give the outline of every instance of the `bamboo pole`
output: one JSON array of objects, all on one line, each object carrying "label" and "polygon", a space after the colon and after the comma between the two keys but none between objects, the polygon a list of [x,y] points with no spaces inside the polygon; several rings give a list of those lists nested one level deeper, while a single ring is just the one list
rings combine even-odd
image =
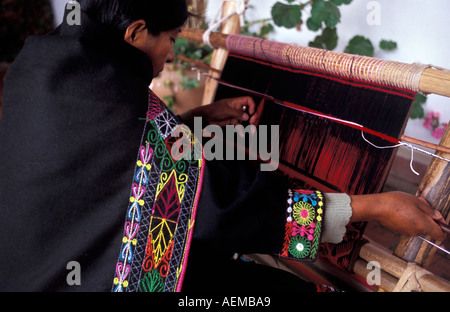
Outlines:
[{"label": "bamboo pole", "polygon": [[[382,270],[380,272],[380,285],[376,285],[378,286],[385,291],[392,292],[397,284],[398,283],[398,279]],[[354,270],[355,274],[359,275],[359,276],[367,279],[367,276],[372,273],[372,270],[368,269],[368,262],[362,259],[358,259],[355,263]]]},{"label": "bamboo pole", "polygon": [[[380,284],[378,286],[387,291],[393,291],[397,285],[399,279],[401,279],[408,264],[407,262],[384,250],[372,244],[368,243],[361,248],[360,257],[357,261],[354,269],[355,273],[366,279],[371,270],[367,268],[367,263],[377,261],[381,267]],[[418,280],[421,290],[425,292],[450,292],[450,282],[428,271],[424,270],[421,277]]]},{"label": "bamboo pole", "polygon": [[[450,71],[438,69],[426,68],[420,78],[419,87],[419,91],[425,93],[430,93],[450,97]],[[411,70],[412,64],[406,64],[398,62],[392,62],[392,66],[388,68],[381,68],[382,72],[377,75],[385,81],[378,81],[378,83],[385,83],[386,79],[397,79],[394,76],[402,77],[402,75],[392,75],[392,68],[398,68],[399,71],[403,70],[404,71]],[[333,52],[332,53],[324,54],[319,61],[326,64],[335,71],[338,70],[343,70],[339,63],[339,56],[345,56],[349,54]],[[182,37],[194,41],[203,42],[202,35],[203,37],[204,30],[196,29],[184,29],[180,35]],[[213,47],[227,49],[226,41],[228,36],[225,34],[213,32],[210,37],[210,41]],[[373,66],[366,67],[362,64],[359,72],[364,73],[373,73]],[[307,51],[315,49],[316,51],[319,49],[311,48],[307,48],[299,47],[299,48]],[[294,52],[296,48],[295,46],[289,46],[289,51]],[[364,61],[371,60],[377,60],[373,58],[364,57]],[[359,77],[360,79],[364,79],[364,77]]]},{"label": "bamboo pole", "polygon": [[[220,78],[220,73],[223,69],[225,65],[228,54],[228,50],[222,46],[215,49],[212,56],[211,63],[211,67],[219,71],[219,73],[216,71],[209,71],[209,75],[215,77]],[[240,33],[240,18],[237,14],[228,19],[223,22],[219,31],[224,34],[236,34]],[[218,84],[218,82],[211,78],[207,78],[205,84],[205,89],[202,101],[202,105],[206,105],[212,103],[214,100]],[[222,18],[230,14],[236,10],[237,6],[237,2],[231,1],[224,1],[222,8]],[[214,47],[216,45],[212,42],[211,42]],[[203,41],[203,38],[200,40]]]},{"label": "bamboo pole", "polygon": [[[439,159],[434,158],[431,163],[417,191],[416,195],[425,198],[432,207],[440,211],[446,221],[450,221],[450,163]],[[394,253],[397,256],[410,262],[414,262],[424,267],[428,267],[437,249],[416,237],[409,237],[403,236],[400,241]],[[439,145],[450,147],[450,127],[447,128]],[[437,155],[447,158],[450,158],[450,153],[437,152]],[[442,242],[436,242],[438,245]],[[432,240],[428,236],[427,239]]]}]

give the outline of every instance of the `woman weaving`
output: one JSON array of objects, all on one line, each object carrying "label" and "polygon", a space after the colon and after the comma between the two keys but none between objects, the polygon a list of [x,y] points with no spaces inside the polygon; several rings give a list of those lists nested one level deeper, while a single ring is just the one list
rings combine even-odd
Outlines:
[{"label": "woman weaving", "polygon": [[[186,117],[175,117],[148,88],[151,81],[174,58],[173,43],[189,15],[184,0],[151,1],[139,0],[81,0],[81,25],[67,25],[66,20],[50,35],[29,38],[20,55],[10,69],[5,80],[4,108],[0,126],[0,192],[2,251],[0,277],[2,291],[99,291],[260,290],[285,290],[314,291],[316,287],[281,271],[229,259],[235,253],[267,253],[299,259],[313,259],[318,252],[312,247],[304,251],[298,243],[292,250],[285,246],[286,207],[297,202],[308,202],[314,225],[308,239],[320,242],[339,242],[344,234],[346,223],[358,221],[377,221],[399,233],[411,235],[428,234],[441,241],[445,236],[434,220],[443,221],[442,216],[421,199],[400,192],[353,196],[296,190],[291,188],[284,178],[269,172],[263,172],[236,161],[176,161],[170,158],[170,135]],[[201,116],[210,124],[256,123],[259,117],[250,96],[224,100],[194,109],[191,116]],[[67,278],[68,264],[73,260],[81,265],[81,281],[73,287]],[[302,211],[296,220],[309,218]],[[242,106],[248,106],[248,114],[242,112]]]}]

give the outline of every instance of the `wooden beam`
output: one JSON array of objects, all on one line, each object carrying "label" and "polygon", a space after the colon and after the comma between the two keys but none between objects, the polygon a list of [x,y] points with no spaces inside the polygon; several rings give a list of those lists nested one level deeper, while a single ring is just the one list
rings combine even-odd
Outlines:
[{"label": "wooden beam", "polygon": [[[431,163],[417,191],[416,195],[425,198],[431,206],[441,212],[447,223],[450,219],[450,163],[439,159],[434,158]],[[407,261],[416,263],[427,268],[436,252],[436,248],[416,237],[411,237],[403,236],[400,241],[394,253],[397,256]],[[446,147],[450,147],[450,127],[447,128],[439,145]],[[437,152],[437,155],[446,158],[450,158],[450,153]],[[439,246],[441,242],[436,242]],[[427,239],[432,240],[428,236]]]},{"label": "wooden beam", "polygon": [[[450,71],[438,69],[426,68],[420,79],[419,86],[419,91],[425,93],[430,93],[450,97]],[[212,32],[210,38],[210,42],[214,47],[226,49],[227,47],[226,42],[228,35],[222,33]],[[184,29],[180,35],[182,37],[194,41],[203,42],[202,35],[203,37],[204,30],[196,29]],[[331,59],[328,59],[329,56],[325,54],[321,60],[325,63],[329,62],[329,63],[334,69],[339,68],[339,64],[331,63],[340,58],[335,55],[340,55],[344,56],[349,54],[333,52],[334,53],[329,53]],[[406,64],[398,62],[394,62],[399,69],[400,70],[409,70],[407,66],[415,66],[412,64]],[[361,72],[371,72],[372,67],[368,68],[361,68]],[[387,72],[380,75],[381,79],[391,75],[392,74]],[[312,48],[298,47],[307,51],[310,49],[318,49]],[[291,51],[295,51],[295,46],[290,46]],[[373,58],[364,58],[367,60],[376,60]],[[381,80],[379,83],[383,83]]]},{"label": "wooden beam", "polygon": [[[223,69],[225,65],[228,55],[228,50],[223,47],[219,47],[214,50],[212,57],[210,66],[215,69],[220,71],[217,74],[217,71],[210,71],[209,74],[214,77],[220,78],[220,73]],[[228,19],[223,22],[220,28],[220,32],[224,34],[236,34],[240,33],[240,18],[237,14]],[[202,105],[206,105],[212,103],[214,100],[218,84],[216,80],[210,78],[206,78],[205,88],[203,97],[202,101]],[[224,1],[222,7],[222,17],[227,16],[236,10],[238,3],[233,1]],[[214,46],[216,46],[215,41],[210,43]],[[203,31],[202,34],[203,37]]]},{"label": "wooden beam", "polygon": [[[368,243],[361,248],[360,254],[360,258],[355,265],[355,273],[364,278],[372,271],[366,267],[369,262],[375,261],[379,263],[381,267],[380,283],[379,287],[387,291],[393,291],[408,265],[407,262],[384,250],[372,244]],[[430,272],[425,272],[427,273],[418,279],[421,290],[425,292],[450,292],[450,282]]]}]

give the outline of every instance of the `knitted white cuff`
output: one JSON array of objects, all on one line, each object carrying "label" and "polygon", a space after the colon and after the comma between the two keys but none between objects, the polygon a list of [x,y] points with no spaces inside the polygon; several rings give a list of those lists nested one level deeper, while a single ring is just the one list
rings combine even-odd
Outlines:
[{"label": "knitted white cuff", "polygon": [[343,193],[325,193],[326,205],[326,211],[324,219],[324,227],[322,237],[322,242],[332,243],[336,244],[342,241],[346,231],[346,226],[349,222],[352,215],[351,199],[347,194]]}]

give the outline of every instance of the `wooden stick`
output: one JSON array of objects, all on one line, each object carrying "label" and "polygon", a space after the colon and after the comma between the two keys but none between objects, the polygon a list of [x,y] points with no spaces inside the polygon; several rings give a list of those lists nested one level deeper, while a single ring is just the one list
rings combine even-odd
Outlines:
[{"label": "wooden stick", "polygon": [[[439,159],[433,158],[429,167],[420,185],[416,194],[418,196],[424,197],[433,208],[441,212],[441,213],[448,223],[450,216],[450,195],[448,190],[450,189],[450,163]],[[430,263],[437,249],[416,237],[402,236],[394,254],[399,257],[409,262],[415,262],[422,266],[427,267]],[[450,147],[450,127],[447,128],[439,145],[446,147]],[[450,154],[437,152],[437,155],[448,158]],[[439,246],[441,242],[436,242]],[[431,240],[428,236],[427,239]]]},{"label": "wooden stick", "polygon": [[[372,244],[368,243],[361,248],[360,254],[360,258],[355,266],[355,273],[364,278],[367,278],[367,274],[371,271],[367,269],[367,263],[374,261],[380,263],[381,269],[384,273],[381,274],[381,283],[380,287],[388,291],[392,291],[396,286],[398,281],[402,276],[407,266],[407,262],[384,250]],[[418,280],[423,291],[430,292],[450,292],[450,282],[427,271],[427,274],[423,276]]]},{"label": "wooden stick", "polygon": [[[382,270],[381,269],[380,283],[379,287],[386,291],[391,292],[393,291],[398,282],[398,279]],[[355,263],[354,270],[355,273],[359,276],[367,279],[367,276],[373,271],[369,269],[368,268],[368,262],[362,259],[358,259]]]},{"label": "wooden stick", "polygon": [[[214,50],[211,61],[211,66],[220,72],[224,68],[228,54],[228,50],[222,47],[218,47],[218,48]],[[230,18],[226,20],[222,23],[220,31],[225,34],[236,34],[240,33],[240,17],[237,15],[235,15]],[[207,78],[206,80],[204,93],[202,101],[202,105],[206,105],[212,103],[215,97],[216,92],[218,84],[214,79]],[[222,7],[222,13],[223,17],[227,16],[231,13],[236,10],[237,6],[237,2],[229,1],[224,1]],[[210,71],[209,74],[214,77],[221,77],[216,71]],[[214,44],[212,41],[211,43],[213,46]]]},{"label": "wooden stick", "polygon": [[401,138],[403,141],[415,144],[432,149],[436,151],[442,152],[445,153],[450,154],[450,148],[445,146],[439,145],[424,141],[418,139],[403,135]]},{"label": "wooden stick", "polygon": [[[420,78],[419,91],[425,93],[430,93],[450,97],[450,71],[440,70],[427,67]],[[343,53],[331,52],[329,57],[325,53],[321,59],[321,62],[330,65],[335,72],[338,70],[345,70],[338,61],[340,55],[344,57],[348,54]],[[195,29],[184,29],[180,36],[190,40],[202,42],[202,37],[205,30]],[[219,48],[227,49],[226,41],[228,36],[224,34],[213,32],[210,37],[210,41],[213,46]],[[412,64],[406,64],[398,62],[393,63],[397,64],[399,73],[403,70],[409,70]],[[380,79],[391,79],[392,71],[385,71],[385,73],[383,68],[383,72],[380,72]],[[364,68],[362,65],[360,72],[364,73],[373,72],[372,67]],[[298,47],[306,51],[313,48]],[[375,60],[377,59],[364,57],[365,60]],[[397,73],[395,76],[401,77],[402,75]],[[297,49],[293,46],[290,51]],[[378,81],[378,83],[385,83],[385,81]]]}]

